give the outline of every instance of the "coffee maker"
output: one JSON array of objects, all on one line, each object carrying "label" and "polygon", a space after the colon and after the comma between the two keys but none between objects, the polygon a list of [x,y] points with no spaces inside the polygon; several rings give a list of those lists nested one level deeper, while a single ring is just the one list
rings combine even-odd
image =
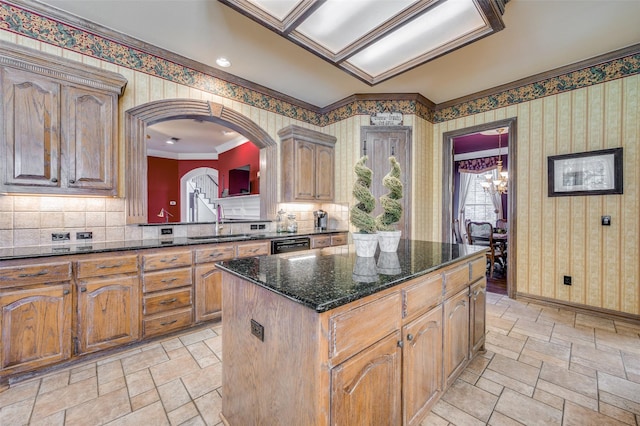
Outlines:
[{"label": "coffee maker", "polygon": [[318,210],[313,212],[315,220],[314,221],[316,230],[326,230],[328,221],[327,212],[323,210]]}]

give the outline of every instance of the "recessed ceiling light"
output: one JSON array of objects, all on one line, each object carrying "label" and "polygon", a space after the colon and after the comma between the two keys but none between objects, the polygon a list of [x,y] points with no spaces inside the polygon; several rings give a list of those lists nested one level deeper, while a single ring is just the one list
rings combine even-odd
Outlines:
[{"label": "recessed ceiling light", "polygon": [[216,59],[216,63],[221,67],[222,67],[226,68],[231,66],[231,62],[226,58],[222,57],[220,57]]},{"label": "recessed ceiling light", "polygon": [[222,130],[222,134],[225,136],[231,135],[235,133],[235,132],[227,130]]},{"label": "recessed ceiling light", "polygon": [[174,137],[173,137],[169,139],[164,143],[172,145],[176,143],[179,139]]}]

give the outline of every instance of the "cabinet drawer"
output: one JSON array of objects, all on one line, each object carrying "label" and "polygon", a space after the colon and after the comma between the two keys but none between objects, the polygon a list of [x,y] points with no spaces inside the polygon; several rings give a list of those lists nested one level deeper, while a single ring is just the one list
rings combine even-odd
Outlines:
[{"label": "cabinet drawer", "polygon": [[238,245],[237,250],[237,257],[241,258],[244,257],[250,257],[255,256],[266,255],[270,254],[270,246],[268,242],[262,242],[258,243],[254,243],[242,244]]},{"label": "cabinet drawer", "polygon": [[334,246],[339,245],[343,245],[347,244],[347,240],[348,240],[347,234],[336,234],[331,236],[331,245]]},{"label": "cabinet drawer", "polygon": [[444,274],[445,286],[445,300],[458,292],[468,285],[469,281],[469,263],[465,263],[452,269],[447,270]]},{"label": "cabinet drawer", "polygon": [[312,237],[311,242],[311,247],[312,249],[316,248],[320,248],[327,247],[331,246],[331,236],[327,235],[327,236],[316,237]]},{"label": "cabinet drawer", "polygon": [[220,245],[196,250],[195,259],[195,263],[203,263],[214,262],[231,259],[235,258],[235,252],[236,250],[235,245],[228,244],[230,245]]},{"label": "cabinet drawer", "polygon": [[173,311],[167,314],[160,314],[145,318],[143,321],[143,333],[145,337],[164,334],[190,325],[192,321],[192,311],[191,307]]},{"label": "cabinet drawer", "polygon": [[137,255],[129,255],[127,256],[109,257],[81,260],[77,262],[77,277],[80,278],[118,274],[138,272],[138,262]]},{"label": "cabinet drawer", "polygon": [[470,262],[471,276],[471,282],[473,282],[480,278],[484,277],[486,273],[486,260],[485,256],[481,257],[482,258],[475,259]]},{"label": "cabinet drawer", "polygon": [[401,316],[401,299],[400,292],[396,292],[329,318],[330,340],[329,355],[332,359],[332,364],[336,365],[393,332],[400,328]]},{"label": "cabinet drawer", "polygon": [[428,311],[432,307],[440,303],[442,300],[443,289],[442,274],[436,274],[436,275],[419,278],[414,283],[410,284],[402,290],[403,302],[403,318],[411,318],[418,314]]},{"label": "cabinet drawer", "polygon": [[143,274],[143,292],[147,293],[175,288],[192,284],[192,277],[191,268],[181,268],[172,270],[147,273]]},{"label": "cabinet drawer", "polygon": [[192,300],[191,288],[184,288],[186,289],[171,290],[146,296],[143,299],[143,315],[149,315],[164,312],[179,308],[191,306]]},{"label": "cabinet drawer", "polygon": [[190,266],[192,257],[190,249],[187,251],[169,252],[149,254],[142,255],[142,266],[144,271],[149,271],[177,267]]},{"label": "cabinet drawer", "polygon": [[71,262],[59,262],[55,263],[51,263],[31,265],[4,267],[0,268],[0,287],[10,287],[38,283],[56,282],[69,280],[71,276]]}]

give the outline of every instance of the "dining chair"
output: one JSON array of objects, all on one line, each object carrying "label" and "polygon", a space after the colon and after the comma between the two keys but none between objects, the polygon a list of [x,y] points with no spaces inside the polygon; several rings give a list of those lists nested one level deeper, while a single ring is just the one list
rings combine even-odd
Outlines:
[{"label": "dining chair", "polygon": [[502,230],[505,232],[507,231],[508,225],[507,219],[497,219],[495,228],[498,229]]},{"label": "dining chair", "polygon": [[486,254],[487,260],[489,264],[489,276],[493,277],[494,267],[497,260],[503,267],[504,255],[503,246],[494,242],[493,233],[494,235],[494,228],[492,224],[488,222],[474,222],[472,221],[467,224],[467,237],[470,245],[476,245],[485,246],[489,248],[489,250]]}]

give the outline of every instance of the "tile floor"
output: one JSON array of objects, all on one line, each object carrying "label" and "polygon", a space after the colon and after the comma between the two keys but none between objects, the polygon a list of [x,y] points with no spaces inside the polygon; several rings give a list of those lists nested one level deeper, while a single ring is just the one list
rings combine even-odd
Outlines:
[{"label": "tile floor", "polygon": [[[505,296],[489,293],[487,308],[487,352],[475,359],[436,405],[422,425],[640,425],[640,326],[509,299]],[[217,325],[79,365],[14,385],[0,395],[0,425],[141,425],[221,425],[218,415],[221,407],[221,325]]]}]

